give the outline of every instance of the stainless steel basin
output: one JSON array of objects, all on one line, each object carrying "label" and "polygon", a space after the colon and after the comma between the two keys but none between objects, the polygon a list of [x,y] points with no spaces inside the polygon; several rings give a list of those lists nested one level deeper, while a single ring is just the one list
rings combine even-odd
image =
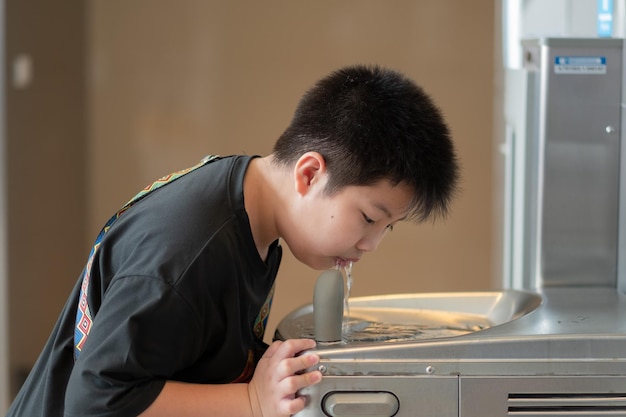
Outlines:
[{"label": "stainless steel basin", "polygon": [[[368,415],[401,417],[426,416],[438,417],[524,415],[572,415],[572,410],[590,410],[585,416],[606,414],[626,416],[624,404],[626,380],[626,295],[608,287],[542,288],[538,294],[511,290],[496,292],[416,294],[390,295],[350,299],[350,319],[347,325],[358,328],[342,342],[319,343],[313,351],[319,355],[321,361],[314,367],[324,374],[321,383],[300,390],[298,395],[307,398],[307,406],[297,417],[360,416]],[[279,322],[276,339],[311,337],[313,305],[308,305],[294,311]],[[368,337],[360,333],[363,323],[373,331]],[[383,337],[376,339],[370,336],[377,330]]]},{"label": "stainless steel basin", "polygon": [[[429,339],[458,336],[479,331],[513,321],[537,309],[542,303],[542,297],[536,293],[512,290],[487,292],[404,294],[350,298],[345,312],[344,327],[344,343],[353,345],[368,342],[386,342]],[[278,324],[275,339],[284,339],[304,337],[313,338],[314,332],[313,305],[309,304],[293,311]]]}]

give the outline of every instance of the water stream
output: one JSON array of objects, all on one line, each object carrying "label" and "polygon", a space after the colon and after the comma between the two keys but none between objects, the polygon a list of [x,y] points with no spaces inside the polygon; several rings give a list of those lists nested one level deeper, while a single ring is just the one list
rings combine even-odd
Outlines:
[{"label": "water stream", "polygon": [[349,262],[344,268],[346,284],[345,287],[346,289],[344,293],[344,311],[342,323],[342,334],[344,338],[349,330],[349,320],[350,314],[349,299],[352,287],[353,280],[352,275],[352,271],[353,263]]}]

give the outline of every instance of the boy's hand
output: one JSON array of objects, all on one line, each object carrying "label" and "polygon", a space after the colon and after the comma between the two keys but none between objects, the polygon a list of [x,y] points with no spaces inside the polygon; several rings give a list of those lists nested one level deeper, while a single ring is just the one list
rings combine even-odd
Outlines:
[{"label": "boy's hand", "polygon": [[321,373],[317,370],[304,373],[300,373],[319,362],[319,357],[315,354],[295,355],[302,351],[315,347],[315,341],[310,339],[293,339],[282,342],[278,341],[273,343],[268,349],[258,363],[253,377],[248,386],[250,401],[254,417],[276,417],[289,416],[302,410],[306,405],[304,397],[296,397],[296,392],[304,387],[318,383],[322,377]]}]

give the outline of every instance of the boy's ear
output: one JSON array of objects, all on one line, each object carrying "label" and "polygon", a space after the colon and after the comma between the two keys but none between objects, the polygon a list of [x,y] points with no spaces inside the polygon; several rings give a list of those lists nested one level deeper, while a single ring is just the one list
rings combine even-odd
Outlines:
[{"label": "boy's ear", "polygon": [[313,184],[320,182],[321,178],[326,172],[326,166],[324,157],[317,152],[307,152],[300,157],[296,162],[294,168],[294,183],[296,192],[301,195],[305,195]]}]

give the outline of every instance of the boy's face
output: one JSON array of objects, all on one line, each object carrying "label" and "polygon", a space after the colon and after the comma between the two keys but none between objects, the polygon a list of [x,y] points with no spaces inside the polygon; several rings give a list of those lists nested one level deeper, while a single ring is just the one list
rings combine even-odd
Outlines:
[{"label": "boy's face", "polygon": [[369,186],[348,186],[331,195],[324,192],[327,176],[325,171],[313,180],[295,203],[293,212],[297,218],[288,234],[283,236],[295,256],[302,262],[315,269],[326,269],[338,266],[342,267],[351,262],[356,262],[367,252],[374,251],[388,231],[398,222],[406,218],[412,197],[412,190],[404,184],[393,186],[387,181],[381,181]]}]

